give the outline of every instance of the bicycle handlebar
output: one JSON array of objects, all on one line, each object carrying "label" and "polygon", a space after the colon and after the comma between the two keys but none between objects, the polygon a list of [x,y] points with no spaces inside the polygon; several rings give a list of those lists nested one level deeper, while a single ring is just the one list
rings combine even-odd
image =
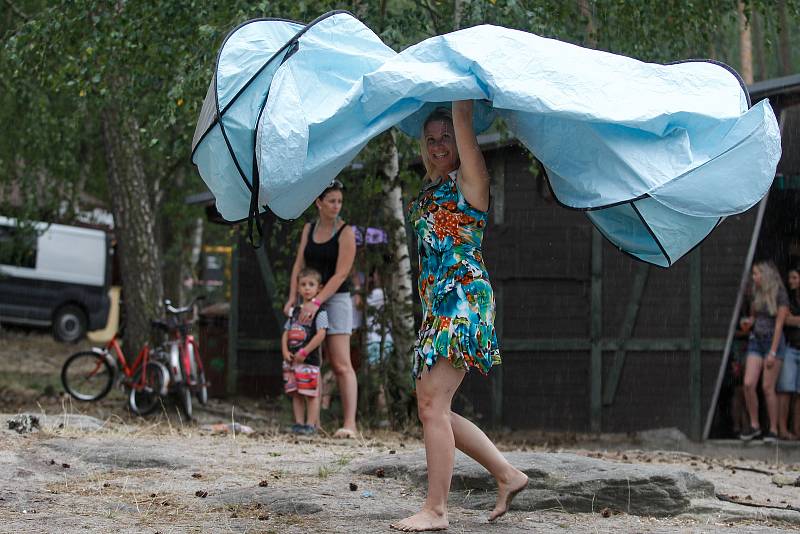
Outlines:
[{"label": "bicycle handlebar", "polygon": [[171,301],[167,299],[164,300],[165,308],[166,312],[173,315],[178,315],[189,312],[193,311],[194,306],[197,302],[205,299],[205,295],[199,295],[192,300],[187,306],[181,307],[173,307]]}]

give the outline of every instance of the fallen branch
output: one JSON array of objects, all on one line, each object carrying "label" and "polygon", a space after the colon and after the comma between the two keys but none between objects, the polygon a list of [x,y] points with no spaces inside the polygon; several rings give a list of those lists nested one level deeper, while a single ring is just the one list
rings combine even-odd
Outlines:
[{"label": "fallen branch", "polygon": [[791,505],[781,506],[744,501],[737,497],[719,493],[715,496],[720,500],[740,505],[752,507],[764,508],[795,511],[796,512],[800,512],[800,508]]},{"label": "fallen branch", "polygon": [[741,466],[725,465],[724,468],[739,471],[746,471],[753,472],[770,476],[774,475],[774,473],[770,471],[765,470],[746,466]]}]

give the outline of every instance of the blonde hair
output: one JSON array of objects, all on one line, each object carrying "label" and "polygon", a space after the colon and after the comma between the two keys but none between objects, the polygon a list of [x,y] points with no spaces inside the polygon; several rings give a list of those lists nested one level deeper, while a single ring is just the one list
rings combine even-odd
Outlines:
[{"label": "blonde hair", "polygon": [[429,158],[425,136],[425,129],[430,122],[439,121],[446,121],[453,125],[452,113],[450,109],[443,107],[438,107],[432,111],[425,120],[422,125],[419,142],[421,156],[422,162],[426,171],[423,181],[424,182],[433,178],[433,166]]},{"label": "blonde hair", "polygon": [[298,282],[302,278],[312,278],[316,280],[318,284],[322,285],[322,277],[321,273],[312,268],[306,267],[301,269],[298,273],[297,278]]},{"label": "blonde hair", "polygon": [[766,309],[771,316],[777,315],[777,296],[780,289],[784,287],[779,273],[775,265],[772,261],[760,261],[753,266],[760,271],[761,277],[761,283],[753,286],[753,309],[758,310]]}]

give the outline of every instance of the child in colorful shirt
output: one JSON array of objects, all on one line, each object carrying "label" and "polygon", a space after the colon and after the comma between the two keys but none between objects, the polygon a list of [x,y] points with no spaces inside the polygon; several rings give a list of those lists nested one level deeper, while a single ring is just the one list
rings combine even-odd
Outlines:
[{"label": "child in colorful shirt", "polygon": [[[283,360],[283,375],[285,392],[291,396],[295,423],[292,427],[292,432],[299,434],[313,434],[319,425],[320,409],[319,379],[321,360],[320,347],[325,338],[328,325],[327,311],[318,308],[315,318],[308,324],[304,324],[298,319],[301,306],[293,307],[285,325],[281,341]],[[315,301],[322,286],[320,273],[312,269],[302,269],[298,275],[298,291],[303,304]]]}]

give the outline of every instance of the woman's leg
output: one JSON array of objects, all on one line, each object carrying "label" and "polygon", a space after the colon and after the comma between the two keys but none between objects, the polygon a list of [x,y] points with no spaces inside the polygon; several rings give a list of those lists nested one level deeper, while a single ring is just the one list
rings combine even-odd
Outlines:
[{"label": "woman's leg", "polygon": [[448,527],[447,510],[447,501],[452,475],[455,450],[455,442],[452,424],[452,414],[450,410],[452,399],[466,372],[455,369],[447,360],[440,358],[431,370],[423,372],[421,379],[417,380],[417,400],[419,417],[422,422],[428,472],[428,493],[422,510],[416,514],[392,525],[396,530],[411,531],[440,530]]},{"label": "woman's leg", "polygon": [[762,381],[762,385],[768,412],[770,428],[770,432],[777,434],[778,430],[778,397],[775,387],[780,371],[782,363],[781,359],[776,359],[771,368],[764,367]]},{"label": "woman's leg", "polygon": [[498,493],[496,506],[489,516],[491,522],[506,513],[511,501],[516,494],[527,486],[528,478],[525,474],[512,466],[500,452],[489,438],[472,422],[457,414],[452,413],[451,420],[456,447],[479,463],[491,473],[498,483]]},{"label": "woman's leg", "polygon": [[357,432],[356,421],[357,395],[357,379],[350,360],[350,335],[344,334],[335,334],[325,337],[326,353],[336,378],[343,407],[343,428],[353,432]]},{"label": "woman's leg", "polygon": [[749,421],[750,427],[756,429],[760,428],[759,415],[759,405],[757,388],[762,368],[763,359],[761,357],[749,354],[746,358],[744,381],[744,390],[745,402],[749,417]]}]

